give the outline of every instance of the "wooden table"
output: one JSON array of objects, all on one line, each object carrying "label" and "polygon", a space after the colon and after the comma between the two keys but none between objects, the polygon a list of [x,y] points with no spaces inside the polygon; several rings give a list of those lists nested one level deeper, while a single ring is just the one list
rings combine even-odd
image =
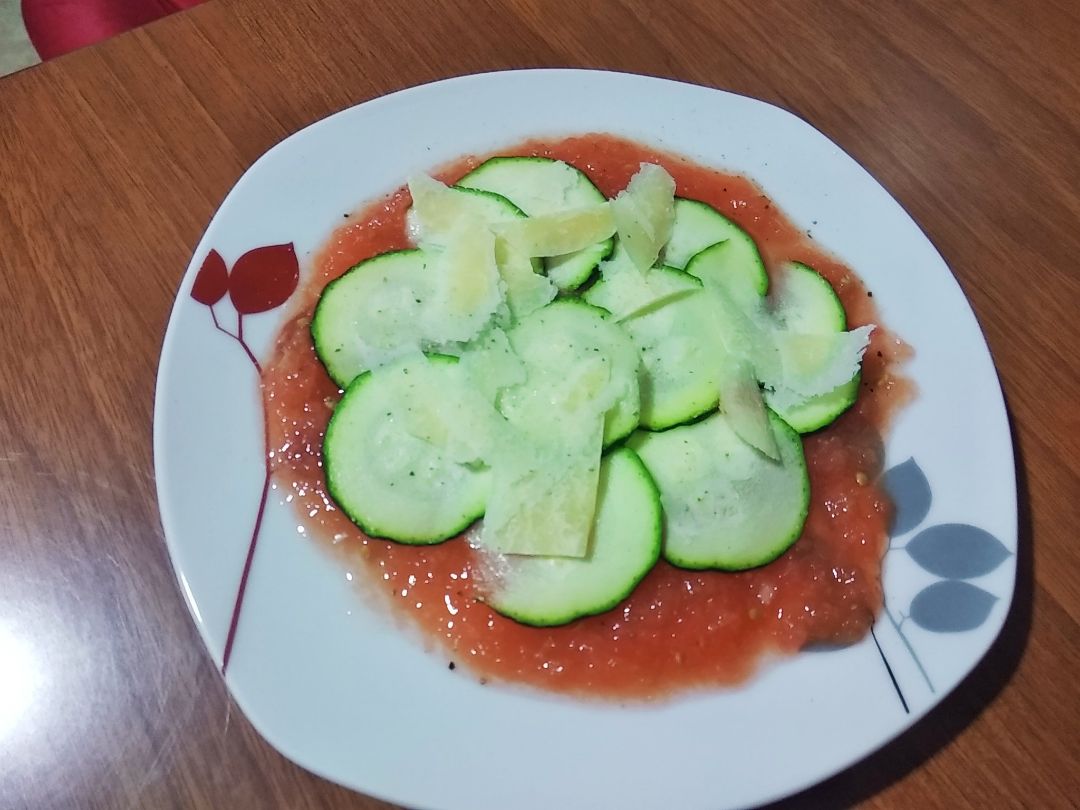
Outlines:
[{"label": "wooden table", "polygon": [[[150,442],[155,369],[170,303],[197,238],[230,186],[263,151],[292,132],[334,111],[396,89],[455,74],[530,66],[587,66],[656,74],[722,87],[777,103],[810,120],[867,167],[909,210],[945,256],[975,307],[998,364],[1013,420],[1021,498],[1019,582],[1015,604],[1001,639],[969,680],[916,728],[862,764],[795,799],[790,807],[1076,807],[1080,801],[1080,395],[1080,58],[1080,8],[1063,0],[772,3],[552,1],[351,3],[346,0],[221,0],[0,82],[0,643],[0,806],[17,808],[192,807],[376,808],[385,806],[318,779],[281,758],[234,709],[177,590],[158,525]],[[19,672],[14,652],[27,648],[39,664],[30,677],[36,700],[18,717],[3,699]]]}]

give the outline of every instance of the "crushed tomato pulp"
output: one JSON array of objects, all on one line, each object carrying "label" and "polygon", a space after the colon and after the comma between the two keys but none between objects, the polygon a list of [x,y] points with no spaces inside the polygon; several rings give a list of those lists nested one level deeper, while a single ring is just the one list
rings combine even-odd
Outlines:
[{"label": "crushed tomato pulp", "polygon": [[[642,162],[659,163],[676,179],[678,195],[707,202],[745,228],[756,241],[769,268],[794,259],[813,266],[832,283],[847,311],[850,326],[877,323],[864,360],[861,392],[855,406],[832,425],[804,438],[813,499],[802,537],[782,557],[765,567],[737,574],[683,571],[661,561],[628,598],[612,611],[555,628],[530,628],[498,615],[474,597],[474,552],[461,537],[436,546],[412,547],[366,537],[328,498],[321,465],[322,437],[340,393],[316,357],[308,328],[313,309],[324,286],[360,261],[389,250],[409,247],[404,226],[409,194],[404,188],[352,215],[315,258],[312,276],[299,294],[294,315],[282,329],[262,381],[274,483],[282,498],[293,503],[311,541],[336,549],[363,591],[377,594],[405,624],[413,624],[448,661],[482,678],[521,683],[553,691],[619,699],[653,699],[692,688],[738,683],[772,654],[790,654],[811,643],[848,643],[864,637],[882,603],[880,577],[890,506],[879,479],[883,463],[882,434],[893,411],[908,397],[908,384],[894,371],[907,349],[880,325],[870,293],[851,270],[816,246],[809,234],[793,225],[761,189],[744,177],[723,173],[609,134],[529,141],[498,154],[551,156],[578,166],[610,197],[623,188]],[[467,156],[437,174],[450,183],[483,160]]]}]

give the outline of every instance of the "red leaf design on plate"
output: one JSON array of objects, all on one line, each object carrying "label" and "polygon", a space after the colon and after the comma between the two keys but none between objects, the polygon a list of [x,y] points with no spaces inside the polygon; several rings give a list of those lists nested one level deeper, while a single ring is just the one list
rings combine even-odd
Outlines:
[{"label": "red leaf design on plate", "polygon": [[282,305],[295,290],[299,279],[299,267],[293,243],[278,245],[266,246],[253,249],[244,254],[235,262],[228,284],[229,293],[235,308],[241,315],[265,312]]},{"label": "red leaf design on plate", "polygon": [[221,255],[215,250],[211,249],[205,258],[201,267],[196,276],[191,289],[191,296],[197,301],[207,306],[212,306],[222,299],[227,292],[229,283],[227,267]]}]

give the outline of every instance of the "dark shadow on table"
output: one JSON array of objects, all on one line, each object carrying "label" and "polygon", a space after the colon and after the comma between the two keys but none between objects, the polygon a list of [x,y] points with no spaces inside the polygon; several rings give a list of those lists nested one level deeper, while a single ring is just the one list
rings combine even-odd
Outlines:
[{"label": "dark shadow on table", "polygon": [[1010,412],[1009,421],[1015,456],[1018,508],[1017,576],[1012,605],[1000,634],[984,658],[950,695],[911,728],[891,742],[855,765],[825,781],[791,797],[762,806],[758,810],[806,810],[820,808],[844,808],[856,805],[890,786],[926,762],[975,720],[1006,686],[1015,672],[1026,646],[1032,621],[1034,579],[1032,529],[1023,451]]}]

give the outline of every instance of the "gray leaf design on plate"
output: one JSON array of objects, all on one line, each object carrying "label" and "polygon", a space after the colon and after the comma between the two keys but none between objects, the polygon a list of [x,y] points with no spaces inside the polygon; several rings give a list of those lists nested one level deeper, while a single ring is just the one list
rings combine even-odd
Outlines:
[{"label": "gray leaf design on plate", "polygon": [[977,587],[962,581],[948,580],[932,584],[918,593],[911,604],[910,617],[921,627],[932,632],[964,632],[980,626],[986,619],[997,597]]},{"label": "gray leaf design on plate", "polygon": [[998,539],[986,531],[967,524],[952,523],[937,525],[923,530],[907,543],[905,548],[911,557],[923,568],[929,572],[945,578],[965,579],[984,575],[994,570],[1011,554]]},{"label": "gray leaf design on plate", "polygon": [[912,457],[908,460],[888,470],[884,476],[884,485],[894,503],[895,510],[890,530],[893,537],[906,533],[919,525],[929,512],[932,500],[932,493],[928,482],[922,470]]}]

